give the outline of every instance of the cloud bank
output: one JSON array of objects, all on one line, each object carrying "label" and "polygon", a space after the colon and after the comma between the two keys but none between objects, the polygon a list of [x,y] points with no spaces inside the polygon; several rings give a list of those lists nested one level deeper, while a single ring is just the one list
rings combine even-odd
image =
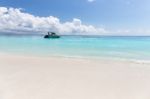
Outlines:
[{"label": "cloud bank", "polygon": [[58,18],[53,16],[43,17],[35,16],[31,14],[24,12],[21,9],[17,8],[12,8],[0,7],[0,32],[4,32],[21,33],[43,33],[48,31],[52,31],[57,32],[61,34],[79,34],[77,33],[84,34],[99,34],[104,33],[107,31],[103,28],[97,28],[91,25],[87,25],[83,24],[81,20],[76,18],[75,18],[70,22],[66,22],[62,23]]},{"label": "cloud bank", "polygon": [[91,3],[97,1],[95,0],[86,0]]}]

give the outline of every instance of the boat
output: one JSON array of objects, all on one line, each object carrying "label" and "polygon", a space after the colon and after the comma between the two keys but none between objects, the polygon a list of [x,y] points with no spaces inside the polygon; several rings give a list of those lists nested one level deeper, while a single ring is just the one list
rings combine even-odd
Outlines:
[{"label": "boat", "polygon": [[60,36],[53,32],[48,32],[48,35],[45,35],[44,38],[60,38]]}]

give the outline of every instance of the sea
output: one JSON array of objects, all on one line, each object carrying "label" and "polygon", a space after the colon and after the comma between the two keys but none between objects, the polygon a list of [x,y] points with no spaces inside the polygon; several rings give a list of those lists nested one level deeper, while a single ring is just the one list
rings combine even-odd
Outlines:
[{"label": "sea", "polygon": [[30,55],[44,57],[49,57],[53,56],[60,57],[67,57],[78,58],[99,59],[103,58],[107,59],[121,59],[126,60],[145,61],[149,61],[150,63],[150,37],[148,36],[61,36],[61,38],[57,39],[44,39],[42,35],[35,36],[35,35],[30,36],[22,35],[24,36],[12,35],[1,35],[0,38],[0,52],[24,55]]}]

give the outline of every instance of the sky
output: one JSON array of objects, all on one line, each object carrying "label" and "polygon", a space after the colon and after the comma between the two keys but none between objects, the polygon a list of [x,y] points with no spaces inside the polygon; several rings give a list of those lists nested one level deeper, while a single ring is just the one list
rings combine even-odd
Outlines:
[{"label": "sky", "polygon": [[[0,1],[0,8],[1,6],[0,15],[1,13],[0,20],[0,30],[4,32],[6,31],[12,32],[10,31],[19,32],[39,32],[51,30],[61,33],[68,33],[76,34],[80,33],[85,34],[89,34],[112,35],[150,35],[150,8],[149,3],[150,5],[150,0],[2,0],[4,1]],[[7,10],[3,11],[5,7]],[[36,21],[40,21],[41,22],[36,22]],[[13,23],[15,24],[13,27]],[[17,20],[18,18],[19,22]]]}]

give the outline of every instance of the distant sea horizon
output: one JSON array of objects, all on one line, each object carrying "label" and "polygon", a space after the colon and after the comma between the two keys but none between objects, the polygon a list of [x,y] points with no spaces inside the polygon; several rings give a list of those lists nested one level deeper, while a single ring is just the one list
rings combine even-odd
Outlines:
[{"label": "distant sea horizon", "polygon": [[[84,34],[80,33],[73,33],[75,34],[71,33],[66,34],[60,33],[62,34],[55,32],[57,34],[61,36],[83,36],[87,37],[85,36],[90,37],[150,37],[150,35],[116,35],[112,34],[114,35],[109,34],[105,35],[99,34],[96,35],[95,33],[93,36],[93,33],[89,34],[83,33]],[[46,35],[48,31],[46,32],[16,32],[18,33],[12,32],[0,32],[0,36],[42,36]]]}]

